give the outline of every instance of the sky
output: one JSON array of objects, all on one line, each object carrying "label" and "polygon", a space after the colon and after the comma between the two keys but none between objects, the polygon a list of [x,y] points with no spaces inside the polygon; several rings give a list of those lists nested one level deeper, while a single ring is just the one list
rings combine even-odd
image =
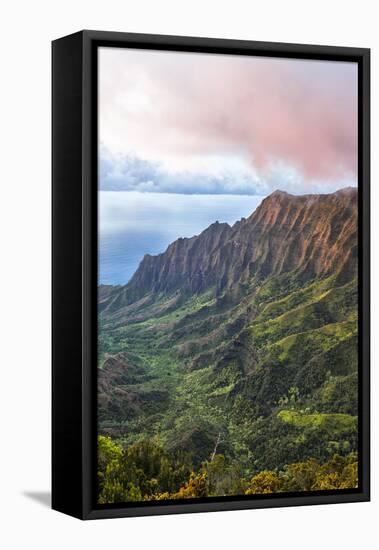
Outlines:
[{"label": "sky", "polygon": [[277,189],[296,194],[332,192],[340,188],[357,185],[357,64],[256,57],[167,52],[104,47],[99,49],[99,282],[107,284],[124,284],[129,281],[145,254],[160,254],[178,237],[189,237],[198,234],[216,220],[232,224],[242,217],[248,217],[268,194]]},{"label": "sky", "polygon": [[278,188],[296,193],[327,192],[350,185],[357,185],[357,67],[356,63],[154,51],[116,48],[101,48],[99,55],[99,125],[100,147],[100,190],[111,190],[195,194],[234,194],[265,195]]},{"label": "sky", "polygon": [[231,195],[219,194],[215,195],[195,194],[153,193],[108,191],[99,193],[100,247],[99,277],[101,282],[107,284],[125,284],[136,270],[145,253],[156,254],[164,251],[168,245],[179,237],[190,237],[201,232],[216,220],[232,224],[237,220],[251,214],[261,202],[263,197],[254,195]]}]

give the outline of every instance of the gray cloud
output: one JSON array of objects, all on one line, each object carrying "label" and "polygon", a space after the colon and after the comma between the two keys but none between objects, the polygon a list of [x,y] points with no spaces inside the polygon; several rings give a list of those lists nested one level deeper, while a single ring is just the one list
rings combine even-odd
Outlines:
[{"label": "gray cloud", "polygon": [[257,177],[248,173],[231,173],[215,174],[185,171],[179,172],[170,172],[158,163],[142,159],[132,155],[112,155],[103,147],[100,152],[100,176],[99,189],[110,191],[133,191],[190,194],[223,194],[262,195],[267,194],[268,188],[266,184]]},{"label": "gray cloud", "polygon": [[[301,176],[303,188],[308,182],[310,192],[316,179],[327,191],[330,180],[357,179],[357,112],[358,74],[356,63],[202,54],[102,48],[100,52],[99,87],[100,139],[114,154],[131,152],[141,158],[159,162],[172,172],[184,170],[219,173],[217,177],[205,178],[202,174],[180,175],[183,185],[190,189],[202,177],[201,188],[220,188],[241,185],[241,177],[228,179],[229,160],[239,156],[244,164],[251,167],[251,177],[247,169],[249,185],[254,186],[263,181],[267,183],[278,171],[272,164],[281,162]],[[143,183],[147,186],[176,187],[177,183],[157,169]],[[142,167],[133,166],[133,173],[138,172]],[[218,157],[213,164],[211,169],[212,157]]]},{"label": "gray cloud", "polygon": [[100,170],[99,189],[103,191],[136,191],[146,193],[167,193],[186,194],[239,195],[262,196],[268,194],[276,189],[282,189],[295,194],[312,193],[328,193],[340,188],[357,185],[354,178],[329,179],[306,179],[298,172],[294,168],[280,162],[273,163],[270,169],[263,174],[258,174],[240,167],[213,174],[209,172],[189,171],[169,171],[160,163],[140,158],[132,154],[113,154],[103,145],[100,149],[99,166]]}]

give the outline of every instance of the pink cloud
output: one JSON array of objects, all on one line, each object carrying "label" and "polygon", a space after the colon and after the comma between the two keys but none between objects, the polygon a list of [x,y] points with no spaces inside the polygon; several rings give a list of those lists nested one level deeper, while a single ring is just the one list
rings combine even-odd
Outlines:
[{"label": "pink cloud", "polygon": [[107,146],[132,150],[141,156],[170,159],[206,155],[243,155],[260,174],[266,174],[275,162],[280,161],[299,171],[306,180],[328,180],[349,177],[355,180],[357,171],[357,66],[350,63],[344,63],[186,54],[108,50],[101,59],[100,102],[101,138]]}]

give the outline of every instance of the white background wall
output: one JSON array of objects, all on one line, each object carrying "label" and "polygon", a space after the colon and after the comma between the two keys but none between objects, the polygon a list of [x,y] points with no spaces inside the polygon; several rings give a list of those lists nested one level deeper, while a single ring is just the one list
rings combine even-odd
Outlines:
[{"label": "white background wall", "polygon": [[1,349],[0,394],[0,543],[4,549],[23,548],[56,549],[81,548],[239,548],[244,547],[292,549],[377,548],[379,507],[377,496],[378,481],[377,424],[379,401],[376,372],[376,330],[379,326],[378,311],[378,286],[373,284],[373,502],[369,503],[283,509],[111,520],[84,523],[52,511],[40,501],[47,501],[50,481],[50,104],[50,40],[84,28],[155,33],[372,47],[372,129],[373,283],[378,278],[378,258],[374,248],[378,237],[378,165],[375,154],[378,149],[378,117],[376,100],[379,92],[379,39],[374,1],[298,0],[150,0],[59,0],[18,1],[3,3],[1,8],[0,123],[1,153],[0,237],[1,241],[0,296]]}]

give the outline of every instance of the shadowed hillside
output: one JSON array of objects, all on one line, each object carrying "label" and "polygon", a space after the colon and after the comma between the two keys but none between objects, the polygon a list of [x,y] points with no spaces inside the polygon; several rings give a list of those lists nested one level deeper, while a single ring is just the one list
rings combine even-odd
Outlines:
[{"label": "shadowed hillside", "polygon": [[127,286],[99,286],[99,431],[127,447],[141,440],[159,441],[167,453],[182,454],[194,469],[220,455],[229,464],[238,464],[241,476],[246,478],[266,469],[280,470],[291,464],[312,459],[324,463],[335,454],[346,456],[357,449],[357,191],[352,187],[331,194],[294,196],[278,190],[267,197],[250,217],[232,225],[215,222],[198,236],[173,242],[164,253],[156,256],[146,255]]}]

